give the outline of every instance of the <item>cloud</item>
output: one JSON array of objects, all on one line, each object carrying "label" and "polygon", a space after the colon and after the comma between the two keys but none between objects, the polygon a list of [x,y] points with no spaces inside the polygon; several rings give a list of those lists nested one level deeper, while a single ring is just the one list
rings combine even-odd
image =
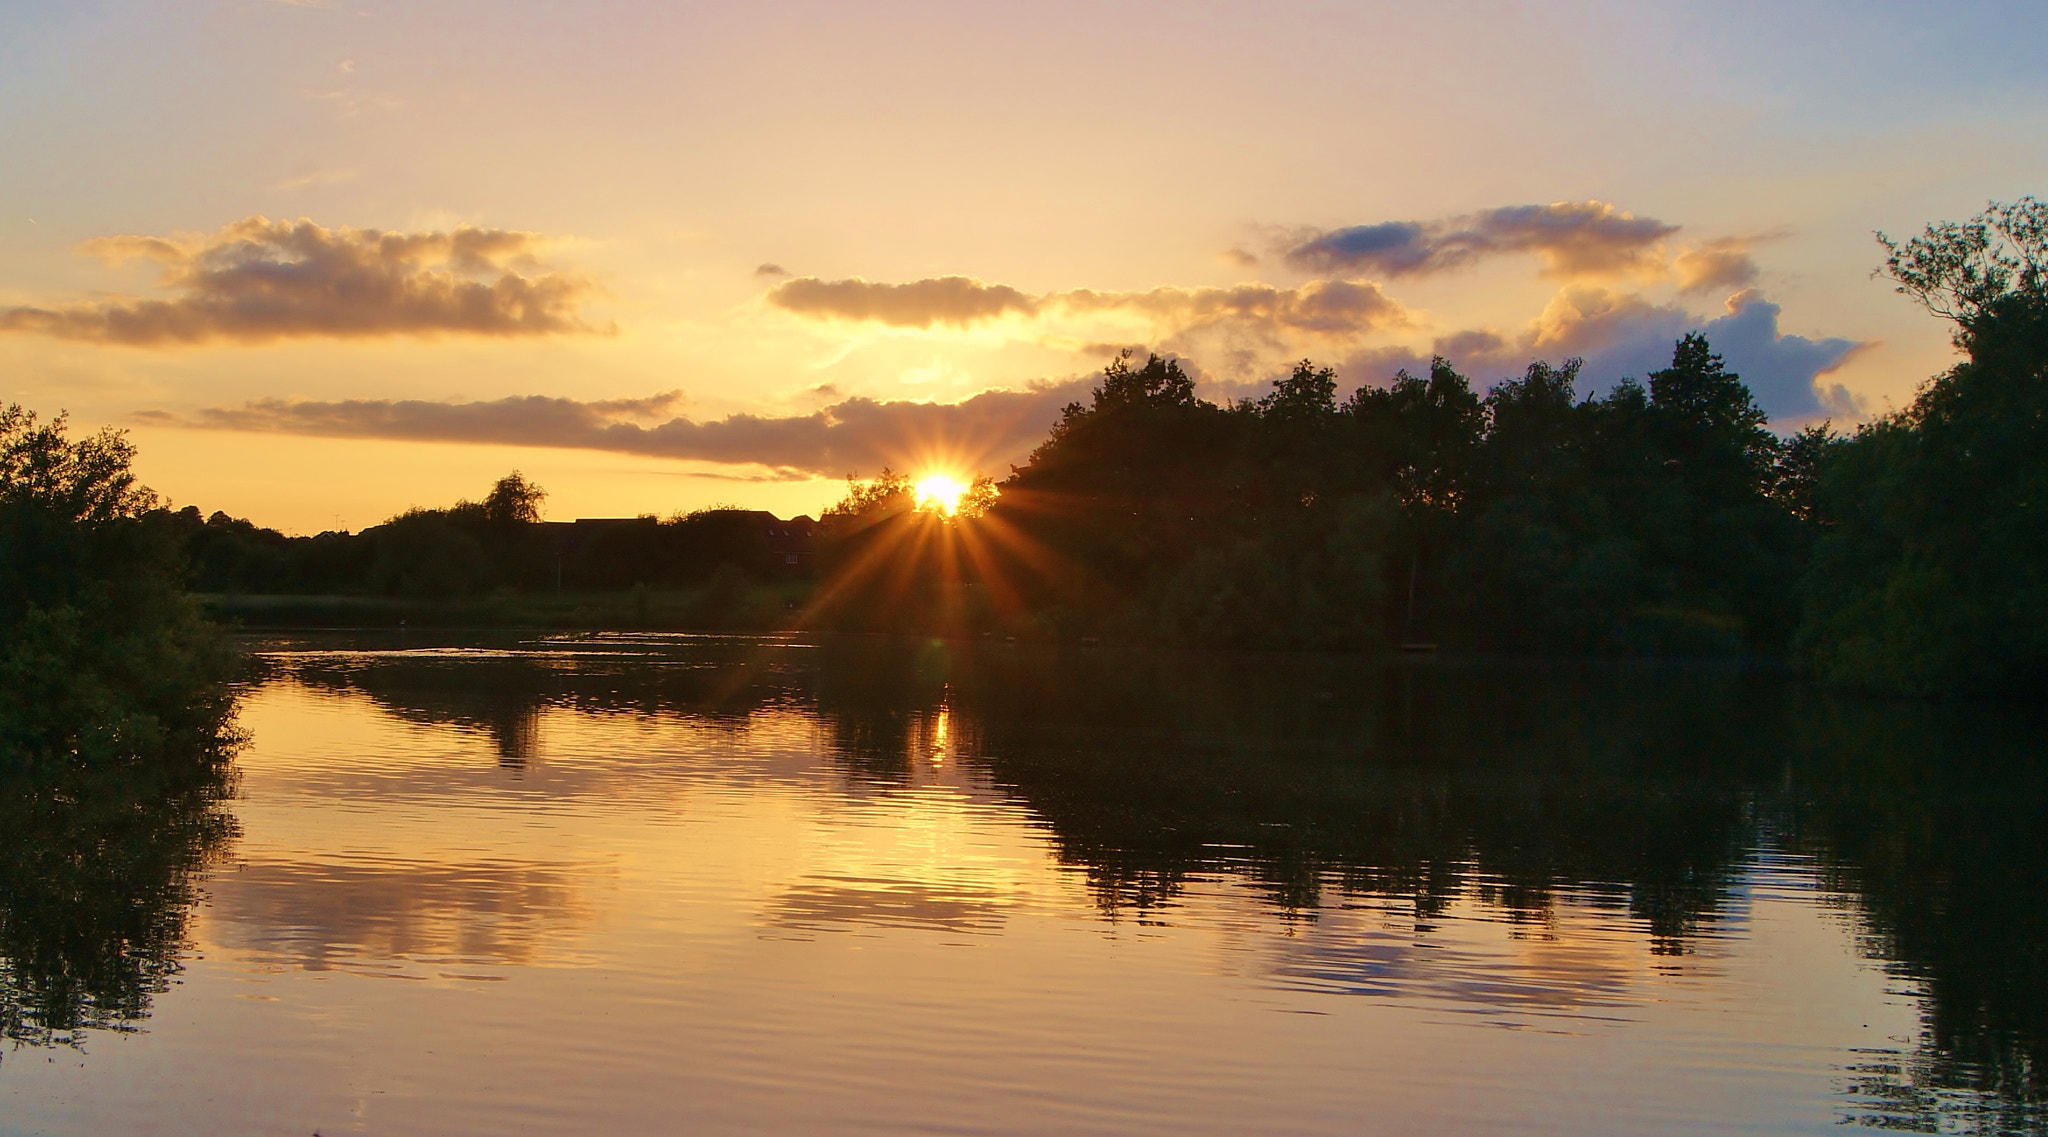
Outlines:
[{"label": "cloud", "polygon": [[1162,287],[1140,292],[1101,292],[1078,290],[1053,295],[1047,299],[1073,312],[1125,311],[1148,317],[1160,326],[1184,333],[1232,324],[1274,333],[1295,332],[1331,336],[1350,336],[1407,322],[1406,312],[1370,281],[1318,280],[1291,289],[1262,284],[1192,288]]},{"label": "cloud", "polygon": [[[1470,330],[1439,338],[1432,348],[1482,385],[1519,373],[1533,359],[1559,360],[1576,355],[1586,361],[1580,377],[1587,392],[1605,390],[1624,377],[1642,378],[1669,365],[1674,341],[1689,331],[1700,331],[1750,389],[1761,407],[1782,430],[1823,417],[1856,418],[1862,413],[1858,403],[1843,386],[1823,381],[1868,344],[1841,338],[1813,339],[1780,331],[1781,308],[1750,288],[1727,298],[1724,315],[1707,320],[1675,305],[1654,304],[1635,294],[1575,284],[1560,291],[1520,335],[1511,337],[1484,330]],[[1346,369],[1377,359],[1348,361]]]},{"label": "cloud", "polygon": [[1434,354],[1441,355],[1448,359],[1489,358],[1520,349],[1491,330],[1476,329],[1458,332],[1438,339],[1434,345]]},{"label": "cloud", "polygon": [[774,417],[740,414],[701,423],[680,416],[650,425],[639,421],[668,412],[681,398],[680,392],[628,400],[591,401],[535,396],[468,402],[361,400],[330,402],[262,400],[236,408],[207,409],[177,423],[204,428],[342,437],[588,449],[677,459],[764,466],[789,479],[876,472],[886,464],[903,470],[938,461],[958,468],[999,473],[1007,463],[1021,461],[1046,435],[1067,403],[1084,398],[1095,380],[1091,377],[1062,383],[986,392],[957,404],[890,402],[851,397],[811,414]]},{"label": "cloud", "polygon": [[60,306],[0,308],[0,329],[89,342],[149,346],[225,341],[258,343],[287,338],[465,335],[515,337],[591,332],[576,310],[593,288],[580,277],[542,270],[534,260],[543,238],[527,232],[461,227],[445,232],[408,233],[320,226],[306,219],[292,222],[250,217],[203,237],[116,236],[85,242],[80,251],[114,262],[141,258],[163,265],[160,285],[175,294],[169,299],[119,298]]},{"label": "cloud", "polygon": [[1487,256],[1532,251],[1543,258],[1547,275],[1568,276],[1647,272],[1662,265],[1658,244],[1680,228],[1653,218],[1640,217],[1604,202],[1588,201],[1503,207],[1437,221],[1393,221],[1315,233],[1284,252],[1285,261],[1299,269],[1324,272],[1373,272],[1389,276],[1432,274],[1467,265]]},{"label": "cloud", "polygon": [[754,271],[755,276],[786,276],[790,275],[784,267],[772,262],[763,262]]},{"label": "cloud", "polygon": [[331,90],[305,90],[300,93],[308,101],[325,103],[333,107],[337,118],[346,119],[357,117],[367,111],[398,111],[405,105],[401,99],[388,93],[364,92],[354,87],[344,87]]},{"label": "cloud", "polygon": [[1672,266],[1679,290],[1686,293],[1745,288],[1755,283],[1759,273],[1758,267],[1748,252],[1747,242],[1736,239],[1721,239],[1680,251],[1674,259]]},{"label": "cloud", "polygon": [[[1577,355],[1591,362],[1595,356],[1611,356],[1617,348],[1652,343],[1671,344],[1692,325],[1692,317],[1679,307],[1653,304],[1638,295],[1589,286],[1570,286],[1557,293],[1530,326],[1522,345],[1538,356],[1559,358]],[[1669,361],[1668,351],[1658,365]]]},{"label": "cloud", "polygon": [[1218,261],[1231,266],[1241,268],[1249,268],[1255,266],[1259,263],[1259,258],[1254,254],[1244,249],[1234,247],[1215,254]]},{"label": "cloud", "polygon": [[1071,315],[1129,314],[1145,319],[1164,337],[1221,329],[1272,341],[1303,333],[1328,337],[1348,337],[1407,322],[1406,312],[1370,281],[1317,280],[1290,289],[1256,283],[1222,287],[1162,287],[1141,291],[1098,291],[1086,289],[1031,295],[1010,287],[956,276],[926,279],[898,285],[872,283],[857,279],[830,282],[807,277],[778,285],[767,294],[769,303],[807,317],[871,321],[897,327],[928,328],[935,324],[964,327],[1012,313],[1035,316],[1058,312]]},{"label": "cloud", "polygon": [[1775,420],[1789,424],[1824,417],[1855,419],[1863,416],[1863,407],[1843,386],[1822,381],[1871,344],[1835,337],[1812,339],[1779,331],[1780,306],[1763,298],[1755,289],[1748,289],[1727,298],[1727,314],[1708,323],[1701,330],[1755,394],[1758,404]]},{"label": "cloud", "polygon": [[1452,249],[1430,237],[1427,225],[1413,222],[1388,222],[1358,226],[1322,233],[1286,251],[1283,259],[1296,267],[1314,270],[1370,270],[1391,276],[1434,271],[1471,259],[1471,249]]},{"label": "cloud", "polygon": [[294,192],[349,181],[357,176],[357,171],[350,169],[311,170],[274,181],[268,185],[268,189],[284,192]]},{"label": "cloud", "polygon": [[768,303],[806,317],[870,321],[898,327],[930,328],[935,323],[963,327],[1014,311],[1028,315],[1037,313],[1040,301],[1006,285],[984,283],[969,277],[949,276],[896,284],[871,283],[859,278],[831,281],[808,277],[792,280],[772,288],[767,297]]}]

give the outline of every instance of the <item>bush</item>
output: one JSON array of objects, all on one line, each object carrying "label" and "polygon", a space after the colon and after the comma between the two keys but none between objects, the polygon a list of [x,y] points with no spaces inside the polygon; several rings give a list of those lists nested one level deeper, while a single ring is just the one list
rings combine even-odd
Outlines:
[{"label": "bush", "polygon": [[234,667],[234,655],[182,590],[183,565],[176,529],[131,472],[133,448],[120,434],[106,430],[72,442],[63,416],[45,425],[17,404],[0,411],[0,759],[16,763],[72,759],[96,762],[215,745],[225,736],[233,699],[226,682]]}]

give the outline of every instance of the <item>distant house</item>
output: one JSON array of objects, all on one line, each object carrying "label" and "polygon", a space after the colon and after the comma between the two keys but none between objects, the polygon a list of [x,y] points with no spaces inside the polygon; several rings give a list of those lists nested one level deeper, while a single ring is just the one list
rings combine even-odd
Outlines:
[{"label": "distant house", "polygon": [[749,511],[747,516],[759,526],[767,540],[772,558],[784,568],[801,568],[809,565],[813,556],[816,522],[806,514],[784,521],[765,511]]}]

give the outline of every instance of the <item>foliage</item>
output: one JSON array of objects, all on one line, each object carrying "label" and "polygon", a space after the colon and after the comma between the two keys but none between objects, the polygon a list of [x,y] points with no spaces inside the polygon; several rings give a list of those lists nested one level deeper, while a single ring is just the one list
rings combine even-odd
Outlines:
[{"label": "foliage", "polygon": [[1401,371],[1386,387],[1363,387],[1339,404],[1334,371],[1303,361],[1265,397],[1223,408],[1198,400],[1177,361],[1112,362],[1090,406],[1070,405],[1049,439],[1007,483],[991,514],[1050,550],[1058,570],[1040,575],[1032,603],[1077,626],[1182,642],[1240,646],[1372,647],[1398,638],[1505,650],[1711,653],[1776,649],[1789,633],[1805,531],[1787,503],[1801,476],[1781,466],[1787,455],[1740,381],[1696,334],[1677,341],[1671,366],[1600,398],[1579,398],[1577,361],[1536,365],[1482,397],[1442,358],[1424,378]]},{"label": "foliage", "polygon": [[979,475],[974,477],[963,492],[953,511],[953,516],[966,519],[976,518],[985,515],[992,507],[1000,495],[1000,490],[994,478],[986,475]]},{"label": "foliage", "polygon": [[498,480],[481,504],[481,511],[486,520],[499,525],[536,524],[541,521],[540,506],[547,496],[546,491],[524,478],[519,471],[515,470],[508,475]]},{"label": "foliage", "polygon": [[414,508],[360,532],[330,532],[294,538],[218,512],[204,519],[197,508],[187,507],[163,518],[188,551],[195,590],[209,594],[366,596],[425,603],[468,601],[505,594],[646,587],[701,588],[726,566],[760,582],[807,575],[809,564],[789,565],[784,551],[816,525],[803,517],[786,522],[759,511],[723,506],[666,519],[639,517],[571,523],[545,523],[538,512],[547,492],[516,471],[497,481],[482,501],[460,501],[446,508]]},{"label": "foliage", "polygon": [[1980,324],[1998,321],[2014,301],[2048,294],[2048,205],[2028,195],[2011,204],[1992,202],[1969,222],[1936,222],[1902,244],[1880,232],[1876,238],[1888,253],[1881,272],[1895,282],[1897,291],[1914,299],[1929,311],[1957,323],[1960,337],[1968,338]]},{"label": "foliage", "polygon": [[464,525],[461,507],[449,511],[409,510],[379,527],[366,581],[372,591],[385,595],[424,599],[451,599],[488,590],[499,578],[498,568],[487,554],[474,525]]},{"label": "foliage", "polygon": [[864,481],[852,475],[847,477],[847,489],[841,500],[823,511],[820,520],[830,530],[845,533],[915,509],[915,489],[909,476],[885,466],[877,477]]},{"label": "foliage", "polygon": [[1995,205],[1970,222],[1936,224],[1903,247],[1885,241],[1892,254],[1887,267],[1905,292],[1958,323],[1957,341],[1968,357],[1924,387],[1912,404],[1830,447],[1810,490],[1821,535],[1806,585],[1799,644],[1818,675],[1835,684],[1926,695],[2018,693],[2048,688],[2048,411],[2048,280],[2042,275],[2048,206],[2027,198],[2014,206]]},{"label": "foliage", "polygon": [[225,682],[234,666],[227,648],[181,591],[184,564],[176,536],[132,472],[133,446],[110,429],[73,441],[63,415],[46,424],[22,407],[11,405],[0,411],[0,762],[67,760],[102,762],[208,744],[222,737],[233,700]]}]

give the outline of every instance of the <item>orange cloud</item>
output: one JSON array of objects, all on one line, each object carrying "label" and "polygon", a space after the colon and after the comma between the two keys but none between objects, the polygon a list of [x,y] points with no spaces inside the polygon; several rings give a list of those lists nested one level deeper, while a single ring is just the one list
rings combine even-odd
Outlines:
[{"label": "orange cloud", "polygon": [[164,265],[160,285],[175,294],[169,299],[121,298],[60,306],[0,308],[0,329],[91,342],[144,346],[190,344],[221,340],[254,344],[286,338],[464,335],[512,337],[591,332],[576,310],[593,289],[583,278],[540,269],[534,256],[543,239],[532,233],[463,227],[446,232],[407,233],[323,227],[304,219],[292,222],[250,216],[203,238],[116,236],[85,242],[80,251],[114,262],[139,258]]},{"label": "orange cloud", "polygon": [[1127,313],[1150,321],[1164,336],[1219,328],[1276,337],[1288,332],[1343,337],[1407,322],[1404,310],[1370,281],[1318,280],[1291,289],[1256,283],[1224,287],[1160,287],[1148,290],[1106,292],[1082,289],[1032,296],[1009,286],[953,276],[895,284],[871,283],[857,278],[837,281],[803,278],[780,285],[768,292],[768,303],[806,317],[869,321],[897,327],[928,328],[936,324],[965,327],[1012,313],[1033,317],[1059,311],[1073,315]]},{"label": "orange cloud", "polygon": [[1082,289],[1055,295],[1058,304],[1075,312],[1122,311],[1145,315],[1162,327],[1180,333],[1232,325],[1271,333],[1296,332],[1342,337],[1406,323],[1406,312],[1375,284],[1367,281],[1317,280],[1290,289],[1261,284],[1192,288],[1162,287],[1140,292],[1096,292]]},{"label": "orange cloud", "polygon": [[942,458],[964,469],[1000,471],[1007,462],[1022,460],[1059,418],[1062,406],[1086,395],[1091,378],[1014,390],[991,390],[955,404],[883,402],[857,396],[807,415],[769,416],[738,414],[701,423],[682,416],[648,423],[681,403],[680,392],[639,399],[588,401],[538,396],[456,403],[419,400],[256,401],[237,408],[208,409],[187,420],[159,412],[147,416],[164,423],[217,429],[343,437],[588,449],[659,457],[767,467],[779,477],[797,479],[903,467]]},{"label": "orange cloud", "polygon": [[1697,247],[1681,250],[1674,259],[1672,267],[1681,293],[1746,288],[1755,282],[1760,271],[1749,253],[1747,241],[1730,238],[1707,242]]},{"label": "orange cloud", "polygon": [[1014,311],[1028,315],[1037,312],[1040,301],[1006,285],[984,283],[969,277],[949,276],[899,284],[871,283],[859,278],[831,281],[809,277],[792,280],[773,288],[767,295],[768,303],[803,316],[876,322],[897,327],[929,328],[936,323],[963,327]]}]

